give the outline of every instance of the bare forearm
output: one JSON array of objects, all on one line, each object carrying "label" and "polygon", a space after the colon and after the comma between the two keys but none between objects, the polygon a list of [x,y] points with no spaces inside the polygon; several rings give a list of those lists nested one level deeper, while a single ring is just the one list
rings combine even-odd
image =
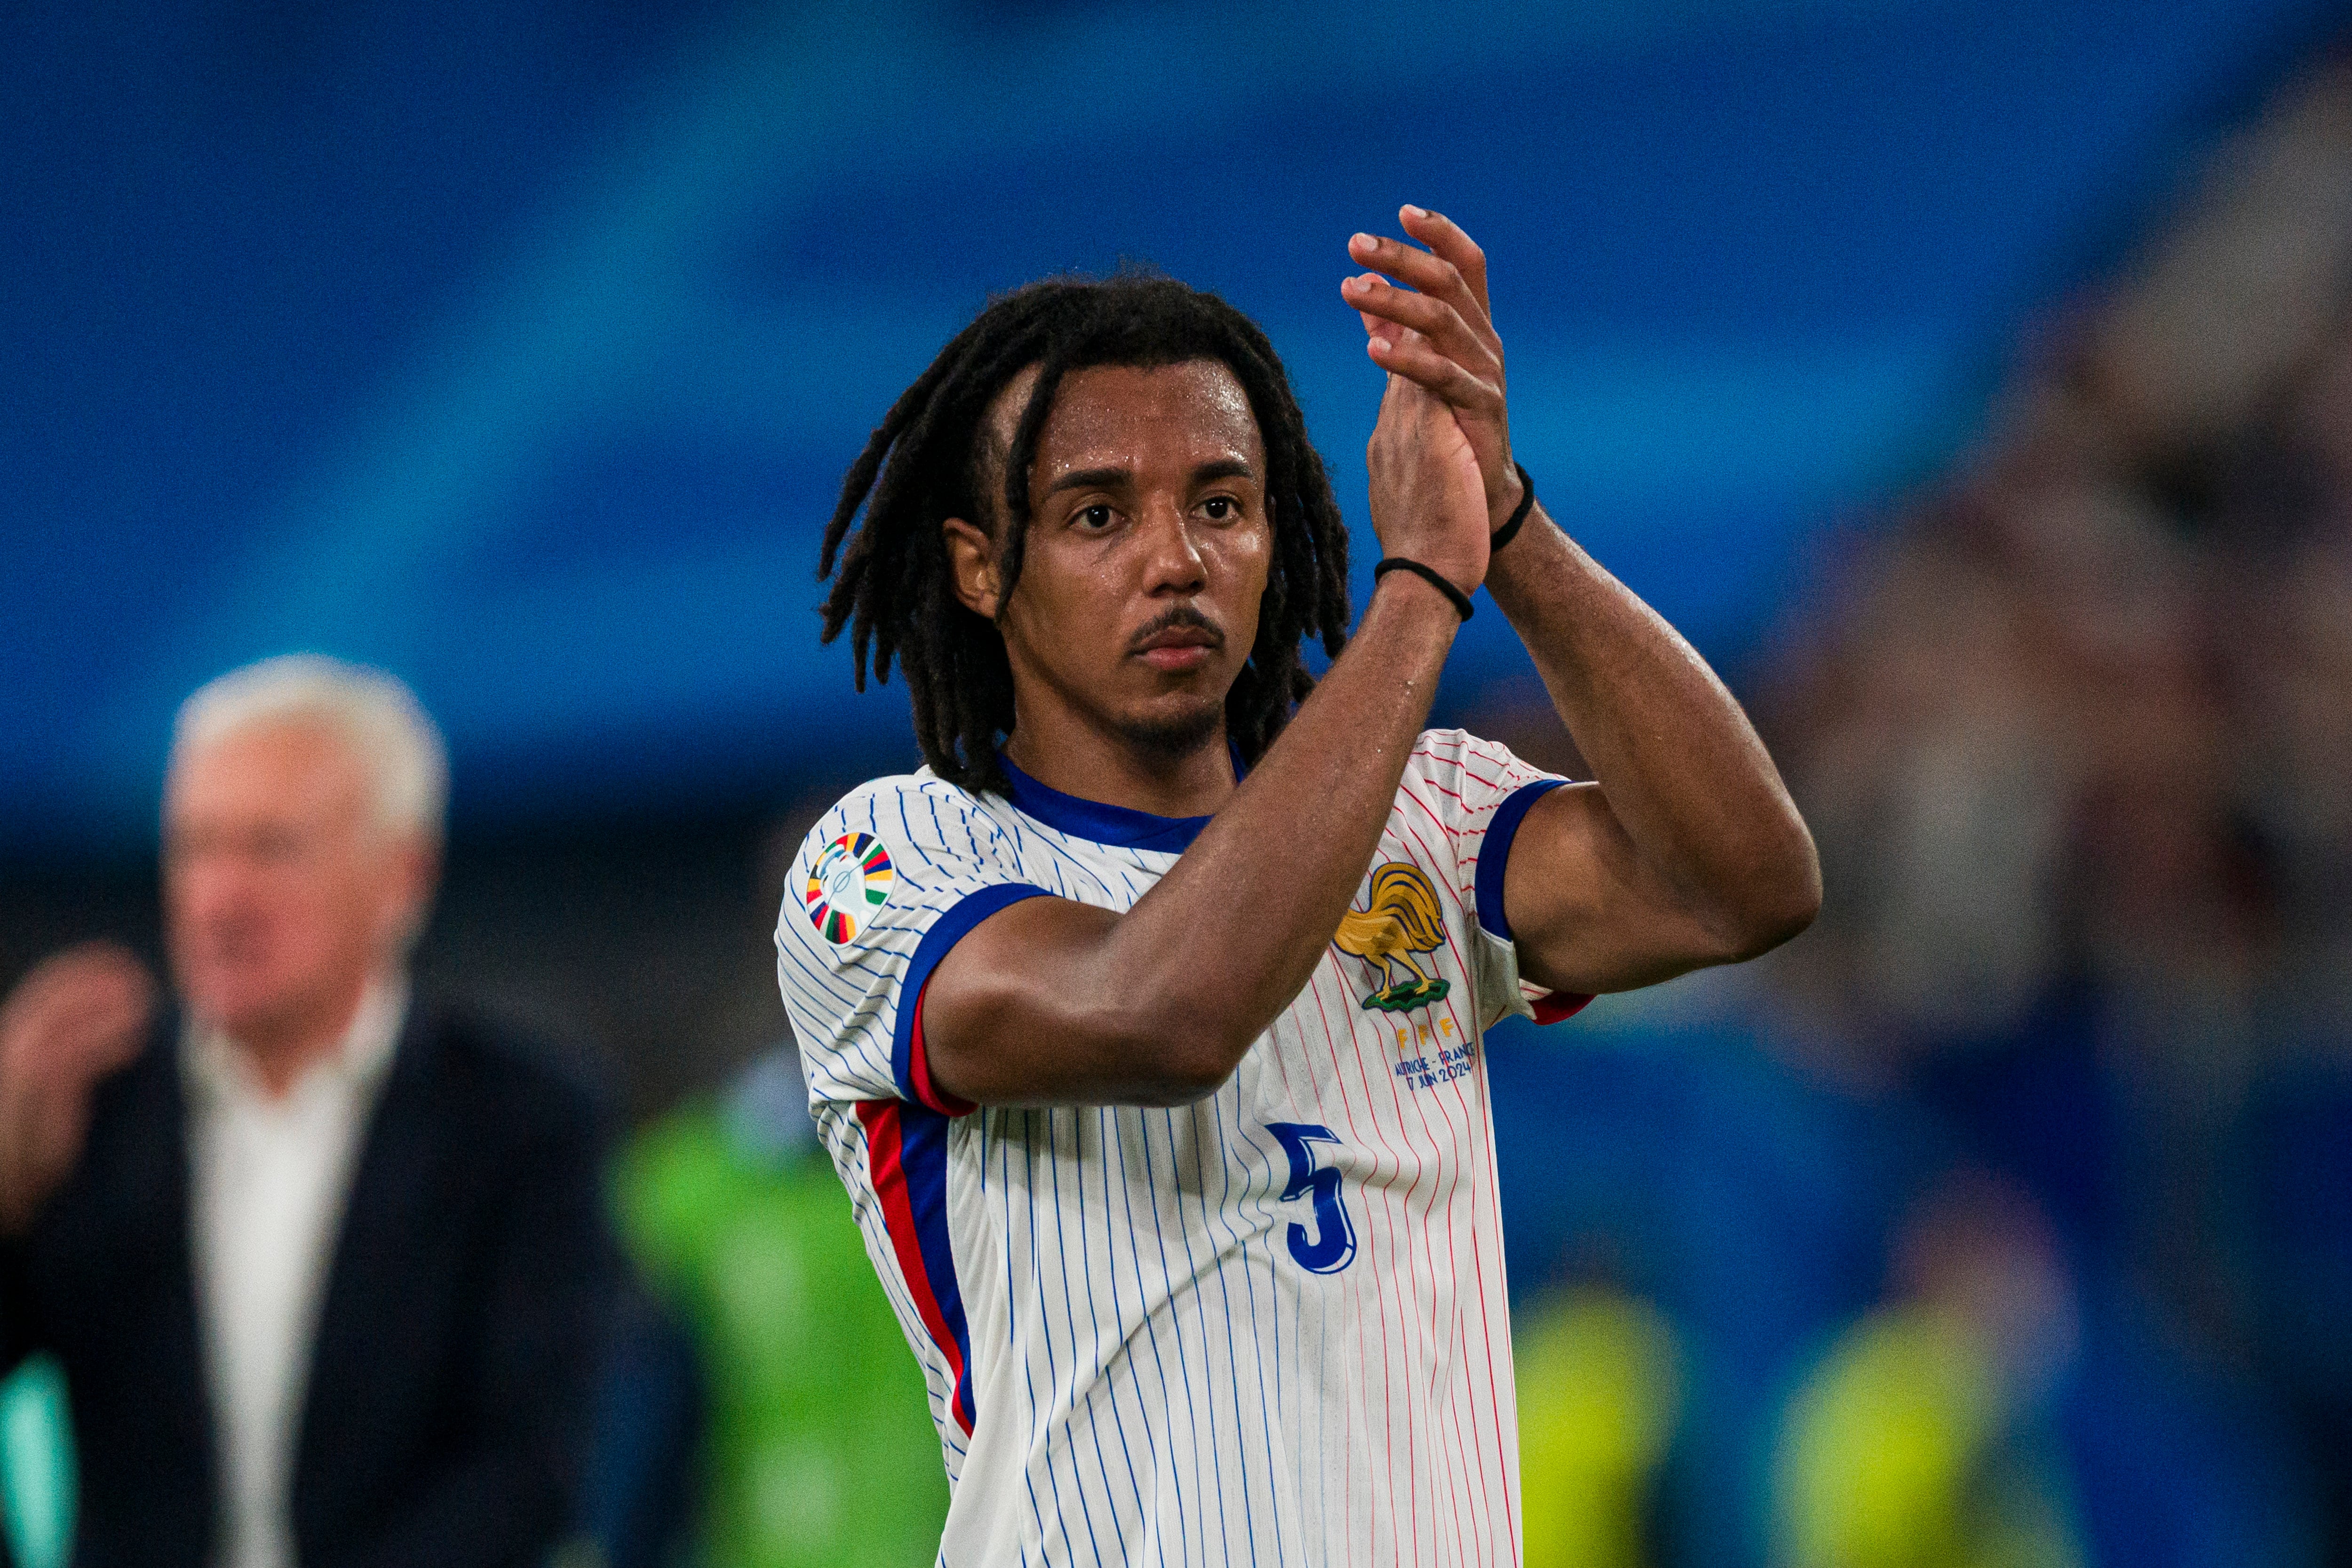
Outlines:
[{"label": "bare forearm", "polygon": [[1037,982],[1037,966],[990,965],[982,952],[955,955],[959,1045],[932,1071],[957,1095],[988,1103],[1181,1101],[1213,1090],[1308,980],[1371,859],[1458,623],[1454,611],[1427,584],[1407,578],[1386,581],[1345,651],[1274,745],[1169,873],[1124,916],[1035,901],[1003,912],[1001,940],[1064,946],[1047,985]]},{"label": "bare forearm", "polygon": [[[1698,965],[1750,956],[1801,930],[1819,903],[1818,868],[1810,837],[1744,713],[1688,644],[1537,510],[1516,538],[1485,563],[1484,582],[1529,647],[1557,709],[1597,775],[1597,786],[1551,792],[1528,811],[1507,869],[1505,900],[1524,972],[1555,988],[1593,992],[1646,984]],[[1449,218],[1408,205],[1399,217],[1416,246],[1388,237],[1354,236],[1349,253],[1372,273],[1347,280],[1341,296],[1362,318],[1374,361],[1444,402],[1476,461],[1490,527],[1502,525],[1525,491],[1511,458],[1501,342],[1491,320],[1486,254]]]},{"label": "bare forearm", "polygon": [[1526,643],[1558,711],[1594,773],[1610,816],[1646,873],[1725,942],[1727,956],[1741,956],[1784,939],[1809,921],[1820,896],[1812,842],[1768,753],[1739,705],[1693,647],[1650,607],[1606,571],[1538,510],[1514,544],[1495,555],[1486,585]]},{"label": "bare forearm", "polygon": [[1274,745],[1173,870],[1121,922],[1103,973],[1113,986],[1135,985],[1176,1005],[1201,996],[1201,968],[1225,978],[1225,1000],[1213,1012],[1188,1021],[1223,1035],[1230,1047],[1244,1048],[1305,985],[1360,881],[1393,805],[1407,756],[1426,721],[1437,676],[1458,624],[1453,609],[1418,580],[1384,586],[1346,651]]}]

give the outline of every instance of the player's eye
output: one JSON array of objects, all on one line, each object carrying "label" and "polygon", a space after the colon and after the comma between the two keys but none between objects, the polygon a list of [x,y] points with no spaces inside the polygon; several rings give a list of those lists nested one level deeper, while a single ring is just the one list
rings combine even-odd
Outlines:
[{"label": "player's eye", "polygon": [[1204,510],[1211,520],[1219,521],[1229,521],[1239,515],[1237,503],[1233,498],[1220,495],[1208,498],[1203,503]]},{"label": "player's eye", "polygon": [[1077,526],[1087,531],[1099,531],[1108,529],[1113,518],[1113,510],[1107,503],[1097,503],[1082,510],[1074,520]]}]

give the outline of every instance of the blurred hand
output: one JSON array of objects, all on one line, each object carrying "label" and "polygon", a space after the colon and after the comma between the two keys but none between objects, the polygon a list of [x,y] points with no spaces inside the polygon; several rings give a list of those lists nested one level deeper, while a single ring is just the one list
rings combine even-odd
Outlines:
[{"label": "blurred hand", "polygon": [[1368,353],[1381,367],[1424,390],[1449,408],[1475,458],[1490,529],[1500,526],[1517,504],[1522,490],[1511,456],[1501,342],[1491,322],[1485,255],[1465,232],[1443,216],[1407,205],[1400,210],[1405,233],[1428,249],[1394,238],[1359,234],[1349,242],[1350,258],[1371,271],[1343,282],[1343,299],[1359,311],[1368,335]]},{"label": "blurred hand", "polygon": [[98,1082],[138,1056],[153,1014],[155,984],[144,966],[119,944],[100,941],[67,950],[39,963],[0,1005],[0,1234],[21,1235],[79,1160],[87,1131],[91,1093]]}]

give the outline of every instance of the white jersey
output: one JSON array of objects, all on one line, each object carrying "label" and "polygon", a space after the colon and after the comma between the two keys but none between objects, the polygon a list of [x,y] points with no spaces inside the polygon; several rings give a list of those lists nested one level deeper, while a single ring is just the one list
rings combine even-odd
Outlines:
[{"label": "white jersey", "polygon": [[920,1036],[921,987],[954,942],[992,912],[1041,893],[1124,911],[1168,871],[1209,819],[1170,819],[1073,798],[1013,773],[1012,799],[969,794],[924,771],[861,786],[820,821],[797,857],[777,932],[780,976],[821,1130],[928,1385],[951,1489],[941,1563],[1508,1564],[1519,1560],[1517,1425],[1506,1282],[1481,1032],[1509,1013],[1560,1017],[1582,1003],[1522,985],[1502,906],[1504,862],[1524,810],[1557,780],[1461,731],[1428,731],[1417,742],[1354,907],[1308,984],[1215,1093],[1189,1107],[971,1108],[930,1083]]}]

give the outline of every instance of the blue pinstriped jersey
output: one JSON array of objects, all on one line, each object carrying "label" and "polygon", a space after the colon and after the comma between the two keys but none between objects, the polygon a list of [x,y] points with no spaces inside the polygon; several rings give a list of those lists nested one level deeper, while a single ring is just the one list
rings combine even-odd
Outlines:
[{"label": "blue pinstriped jersey", "polygon": [[1459,731],[1422,735],[1355,902],[1307,985],[1214,1094],[1186,1107],[970,1108],[932,1084],[920,1044],[919,997],[937,963],[979,921],[1020,899],[1051,895],[1124,911],[1167,872],[1209,819],[1170,819],[1071,798],[1013,772],[1011,798],[970,794],[923,772],[863,785],[822,818],[797,856],[776,932],[781,985],[803,1053],[815,1117],[927,1384],[953,1495],[940,1555],[944,1563],[1502,1564],[1518,1561],[1517,1439],[1506,1285],[1481,1035],[1505,1015],[1563,1016],[1577,1004],[1521,984],[1502,900],[1503,872],[1520,816],[1556,779]]}]

